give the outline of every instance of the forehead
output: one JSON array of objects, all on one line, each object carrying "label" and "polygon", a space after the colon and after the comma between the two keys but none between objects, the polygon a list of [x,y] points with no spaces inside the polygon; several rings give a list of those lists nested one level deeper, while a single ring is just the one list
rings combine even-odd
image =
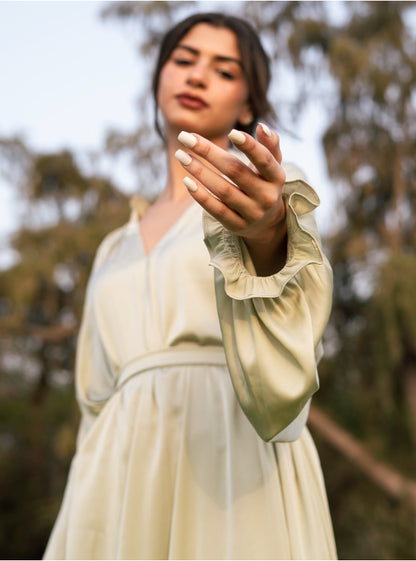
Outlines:
[{"label": "forehead", "polygon": [[216,27],[206,23],[199,23],[193,27],[182,37],[176,46],[185,45],[191,47],[200,52],[213,56],[228,57],[240,59],[240,55],[237,38],[233,31],[227,28],[221,27]]}]

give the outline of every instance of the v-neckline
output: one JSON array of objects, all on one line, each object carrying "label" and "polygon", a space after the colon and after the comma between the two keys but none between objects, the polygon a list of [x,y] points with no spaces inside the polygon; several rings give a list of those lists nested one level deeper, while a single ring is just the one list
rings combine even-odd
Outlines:
[{"label": "v-neckline", "polygon": [[193,199],[188,206],[181,212],[177,219],[163,234],[148,252],[146,248],[141,226],[141,222],[140,218],[137,222],[137,226],[136,230],[138,234],[142,248],[143,253],[146,258],[149,258],[159,247],[163,245],[166,240],[178,229],[184,219],[190,212],[194,208],[200,206]]}]

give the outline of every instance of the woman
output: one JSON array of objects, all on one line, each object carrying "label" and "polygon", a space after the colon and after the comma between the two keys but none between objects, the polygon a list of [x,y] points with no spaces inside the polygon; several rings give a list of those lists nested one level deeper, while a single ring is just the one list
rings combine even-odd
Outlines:
[{"label": "woman", "polygon": [[[321,354],[320,340],[330,312],[332,272],[321,250],[312,213],[319,198],[292,167],[282,167],[279,139],[266,125],[254,125],[270,108],[266,96],[269,79],[268,61],[253,29],[243,20],[218,14],[198,14],[176,25],[164,38],[154,78],[154,93],[163,121],[168,171],[166,188],[158,200],[139,215],[135,210],[129,223],[107,237],[99,249],[88,289],[77,354],[76,383],[82,418],[76,454],[72,464],[63,504],[46,552],[46,558],[194,558],[321,558],[332,558],[336,555],[319,460],[305,424],[311,395],[318,387],[316,364]],[[229,151],[230,139],[241,155]]]}]

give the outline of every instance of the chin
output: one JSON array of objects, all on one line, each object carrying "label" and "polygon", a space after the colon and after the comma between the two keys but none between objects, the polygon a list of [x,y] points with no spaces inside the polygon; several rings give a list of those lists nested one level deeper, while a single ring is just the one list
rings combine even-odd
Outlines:
[{"label": "chin", "polygon": [[164,128],[166,135],[174,138],[182,131],[198,134],[214,142],[218,143],[221,139],[225,139],[225,142],[228,146],[228,141],[227,136],[231,129],[232,125],[227,129],[224,127],[213,127],[211,122],[215,122],[215,119],[210,119],[210,123],[205,123],[198,114],[194,113],[195,114],[181,115],[176,114],[174,118],[164,119]]}]

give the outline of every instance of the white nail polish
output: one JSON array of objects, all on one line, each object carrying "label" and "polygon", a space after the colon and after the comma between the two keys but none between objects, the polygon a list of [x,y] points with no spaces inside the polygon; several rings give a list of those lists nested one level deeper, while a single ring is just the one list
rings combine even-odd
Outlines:
[{"label": "white nail polish", "polygon": [[239,131],[235,130],[237,129],[232,129],[228,136],[228,137],[234,144],[239,145],[243,145],[246,140],[246,138],[244,134]]},{"label": "white nail polish", "polygon": [[175,156],[177,160],[185,166],[190,164],[192,160],[191,156],[182,150],[180,149],[175,152]]},{"label": "white nail polish", "polygon": [[190,178],[186,176],[186,177],[183,178],[183,182],[189,191],[194,192],[198,189],[197,184]]},{"label": "white nail polish", "polygon": [[264,133],[269,137],[273,136],[272,135],[270,128],[265,124],[263,123],[259,123]]},{"label": "white nail polish", "polygon": [[184,145],[189,148],[193,148],[197,142],[197,138],[193,135],[185,131],[181,131],[177,138]]}]

